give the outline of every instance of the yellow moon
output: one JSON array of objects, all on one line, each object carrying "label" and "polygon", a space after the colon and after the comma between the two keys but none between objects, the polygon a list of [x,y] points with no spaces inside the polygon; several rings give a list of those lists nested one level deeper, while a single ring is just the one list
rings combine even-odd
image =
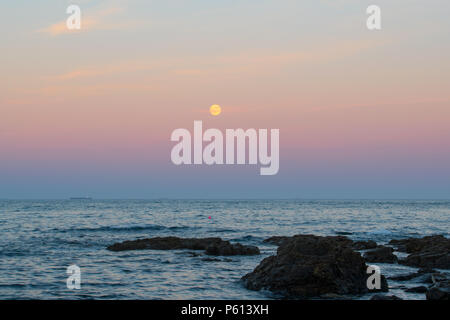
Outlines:
[{"label": "yellow moon", "polygon": [[220,114],[221,112],[221,107],[219,105],[215,104],[213,105],[211,105],[210,110],[210,114],[214,116],[216,116]]}]

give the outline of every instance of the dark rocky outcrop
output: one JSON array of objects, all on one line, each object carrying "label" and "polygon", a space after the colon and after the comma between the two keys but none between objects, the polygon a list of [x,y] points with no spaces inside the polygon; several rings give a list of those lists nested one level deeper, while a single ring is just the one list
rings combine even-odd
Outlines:
[{"label": "dark rocky outcrop", "polygon": [[420,252],[424,250],[438,246],[445,246],[449,244],[450,240],[442,235],[435,235],[431,236],[426,236],[422,238],[411,238],[396,240],[391,240],[388,244],[394,245],[398,251],[409,253],[415,253]]},{"label": "dark rocky outcrop", "polygon": [[[438,282],[444,282],[448,279],[444,274],[431,269],[420,269],[418,272],[407,275],[396,276],[388,278],[391,280],[400,281],[406,281],[414,279],[414,282],[418,282],[426,284],[434,284]],[[405,288],[405,292],[414,292],[421,293],[429,291],[425,286],[420,286],[412,288],[406,289]]]},{"label": "dark rocky outcrop", "polygon": [[441,277],[436,277],[433,275],[432,277],[433,285],[430,286],[426,292],[426,299],[429,300],[449,300],[450,296],[450,280],[449,280],[444,277],[440,276]]},{"label": "dark rocky outcrop", "polygon": [[213,255],[217,256],[218,255],[222,256],[239,255],[257,255],[261,253],[258,247],[239,244],[240,243],[232,244],[227,241],[222,241],[222,242],[208,246],[205,252],[208,255]]},{"label": "dark rocky outcrop", "polygon": [[421,252],[423,253],[412,254],[399,262],[408,266],[423,267],[431,267],[443,269],[450,269],[450,253],[436,252],[435,253],[429,252]]},{"label": "dark rocky outcrop", "polygon": [[[378,246],[376,242],[372,240],[364,241],[357,241],[353,242],[353,241],[347,238],[345,239],[346,243],[348,243],[355,250],[361,250],[374,249]],[[282,244],[283,242],[292,238],[293,237],[285,236],[273,236],[271,237],[266,239],[262,242],[273,244],[278,246]]]},{"label": "dark rocky outcrop", "polygon": [[431,288],[427,290],[426,295],[426,299],[429,300],[449,300],[450,294],[449,284],[448,283],[444,286],[440,285],[431,287]]},{"label": "dark rocky outcrop", "polygon": [[392,276],[388,278],[388,279],[396,281],[408,281],[420,277],[419,282],[432,283],[431,279],[431,275],[434,274],[438,274],[438,272],[430,268],[422,268],[417,271],[417,272],[409,274],[404,275]]},{"label": "dark rocky outcrop", "polygon": [[291,238],[292,237],[284,236],[272,236],[272,237],[265,239],[263,242],[272,244],[280,246],[278,245],[280,245],[285,241]]},{"label": "dark rocky outcrop", "polygon": [[426,283],[434,284],[438,282],[442,282],[447,280],[447,276],[444,274],[439,272],[435,272],[433,273],[425,275],[428,276],[424,279]]},{"label": "dark rocky outcrop", "polygon": [[409,253],[409,255],[398,262],[409,266],[435,268],[450,269],[450,239],[447,238],[441,235],[435,235],[433,236],[428,236],[421,238],[413,238],[398,240],[391,240],[389,243],[397,248],[398,251]]},{"label": "dark rocky outcrop", "polygon": [[[265,288],[273,292],[280,293],[287,297],[306,298],[334,294],[359,294],[369,292],[367,285],[367,266],[360,254],[351,248],[352,241],[346,237],[338,236],[323,237],[311,235],[297,235],[281,242],[276,255],[264,259],[253,271],[242,278],[246,288],[253,290],[259,290]],[[382,276],[382,290],[387,291],[387,280]]]},{"label": "dark rocky outcrop", "polygon": [[382,246],[380,246],[372,250],[368,251],[364,254],[364,259],[368,262],[393,263],[397,262],[397,258],[393,253],[394,250],[390,247]]},{"label": "dark rocky outcrop", "polygon": [[205,250],[208,246],[213,244],[217,244],[223,241],[222,239],[218,238],[190,238],[168,237],[156,237],[154,238],[140,239],[116,243],[112,245],[107,247],[108,250],[114,251],[137,250],[149,249],[158,250],[190,249],[193,250]]},{"label": "dark rocky outcrop", "polygon": [[205,253],[209,255],[250,255],[259,254],[259,249],[254,246],[248,246],[240,244],[232,244],[228,241],[223,240],[219,238],[190,238],[168,237],[156,237],[154,238],[141,239],[130,241],[126,241],[108,246],[107,249],[113,251],[138,250],[150,249],[157,250],[191,249],[192,250],[205,250]]},{"label": "dark rocky outcrop", "polygon": [[372,240],[367,240],[369,241],[357,241],[353,243],[352,247],[356,250],[360,250],[373,249],[377,247],[377,243],[376,242]]}]

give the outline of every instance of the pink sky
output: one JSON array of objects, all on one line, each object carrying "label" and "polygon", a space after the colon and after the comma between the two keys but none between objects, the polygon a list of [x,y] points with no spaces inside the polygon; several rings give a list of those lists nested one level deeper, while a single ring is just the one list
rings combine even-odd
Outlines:
[{"label": "pink sky", "polygon": [[[64,29],[65,4],[44,3],[43,15],[12,17],[22,9],[20,4],[1,5],[10,17],[0,23],[4,43],[0,55],[3,62],[0,78],[0,173],[5,177],[0,184],[0,197],[63,197],[86,191],[100,197],[201,196],[212,182],[204,179],[213,178],[221,187],[211,197],[246,195],[245,190],[233,191],[233,182],[249,187],[248,196],[299,197],[446,197],[450,195],[450,48],[448,42],[448,20],[438,7],[412,0],[408,8],[382,0],[383,30],[372,32],[365,28],[365,3],[355,2],[337,5],[325,2],[251,4],[248,0],[239,5],[196,3],[198,10],[181,4],[178,11],[162,3],[153,8],[145,1],[81,2],[81,6],[87,23],[81,32],[71,33]],[[205,127],[228,128],[280,128],[281,163],[279,175],[262,181],[255,168],[174,168],[170,161],[170,133],[177,128],[192,128],[193,120],[203,120]],[[215,118],[208,114],[209,105],[218,103],[224,112]],[[185,193],[183,186],[195,185],[195,192]],[[160,188],[171,180],[175,187]],[[294,12],[309,12],[295,19]],[[340,15],[333,14],[337,8],[343,9]]]}]

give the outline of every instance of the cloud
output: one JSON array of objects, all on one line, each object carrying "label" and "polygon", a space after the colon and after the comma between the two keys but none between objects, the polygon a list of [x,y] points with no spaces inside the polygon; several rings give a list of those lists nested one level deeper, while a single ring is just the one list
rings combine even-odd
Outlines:
[{"label": "cloud", "polygon": [[157,62],[137,61],[126,61],[118,63],[112,64],[108,64],[75,69],[73,70],[59,75],[47,77],[44,79],[50,80],[54,80],[58,81],[82,79],[87,78],[91,78],[103,76],[108,76],[139,71],[147,71],[157,67],[159,62],[161,65],[161,61]]},{"label": "cloud", "polygon": [[83,78],[89,78],[142,71],[156,70],[180,76],[203,76],[220,73],[255,72],[263,72],[272,69],[277,70],[281,67],[287,65],[303,65],[320,64],[351,57],[365,51],[385,44],[389,40],[377,41],[372,41],[361,40],[337,43],[333,42],[322,46],[317,46],[304,50],[300,50],[289,52],[284,51],[264,54],[255,51],[242,54],[208,57],[202,56],[198,57],[168,58],[152,60],[143,59],[139,60],[128,60],[112,64],[105,64],[75,69],[65,73],[49,77],[48,79],[60,81],[63,80],[71,80]]},{"label": "cloud", "polygon": [[105,7],[93,9],[91,13],[84,13],[88,11],[82,9],[81,14],[81,29],[78,30],[76,29],[71,30],[67,28],[66,20],[61,21],[40,29],[36,32],[47,34],[53,36],[91,31],[94,30],[108,30],[123,29],[133,24],[122,23],[118,23],[109,21],[109,17],[115,16],[123,12],[125,10],[121,7],[117,6],[112,6],[108,7]]},{"label": "cloud", "polygon": [[[71,95],[81,96],[103,94],[107,92],[127,92],[170,91],[170,86],[175,82],[180,83],[187,80],[205,83],[211,82],[212,77],[215,79],[222,78],[226,81],[235,76],[244,77],[248,76],[253,77],[265,76],[275,74],[303,66],[318,66],[334,61],[344,60],[368,51],[373,48],[384,45],[390,41],[386,39],[378,40],[354,39],[354,41],[321,43],[291,51],[279,50],[264,53],[256,50],[215,56],[202,55],[198,56],[168,57],[152,58],[144,57],[140,59],[100,62],[89,65],[81,65],[52,75],[42,76],[36,90],[30,93],[32,97],[57,97]],[[124,79],[127,79],[128,85],[124,85]],[[23,101],[16,101],[15,103],[23,104]]]},{"label": "cloud", "polygon": [[81,29],[75,29],[71,30],[67,28],[66,23],[66,21],[62,21],[51,25],[45,28],[37,30],[39,31],[37,32],[45,33],[54,36],[56,36],[64,34],[77,33],[86,31],[91,30],[94,28],[99,25],[98,21],[91,19],[83,19]]}]

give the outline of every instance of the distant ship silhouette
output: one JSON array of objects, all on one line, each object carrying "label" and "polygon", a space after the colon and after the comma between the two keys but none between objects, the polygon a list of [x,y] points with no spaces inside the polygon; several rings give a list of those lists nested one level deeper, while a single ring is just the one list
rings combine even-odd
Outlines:
[{"label": "distant ship silhouette", "polygon": [[70,200],[92,200],[92,197],[71,197]]}]

